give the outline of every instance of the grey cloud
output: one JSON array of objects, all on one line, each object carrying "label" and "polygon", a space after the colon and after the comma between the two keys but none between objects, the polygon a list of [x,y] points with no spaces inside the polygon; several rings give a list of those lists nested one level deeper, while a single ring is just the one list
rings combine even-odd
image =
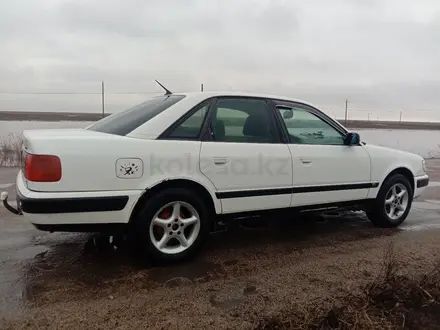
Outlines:
[{"label": "grey cloud", "polygon": [[[69,90],[76,91],[99,90],[101,80],[105,80],[109,92],[161,92],[152,81],[157,78],[177,91],[198,90],[200,82],[204,83],[206,89],[255,91],[301,97],[328,108],[341,108],[346,97],[359,109],[437,109],[440,65],[440,5],[437,1],[357,0],[311,1],[228,0],[108,1],[99,0],[91,1],[18,0],[14,2],[3,2],[0,6],[0,77],[0,91]],[[46,108],[62,110],[79,107],[85,111],[96,111],[95,101],[77,101],[67,96],[59,107],[60,98],[50,101],[20,99],[1,103],[0,109],[7,107]],[[109,95],[109,108],[123,107],[134,102],[133,96]]]}]

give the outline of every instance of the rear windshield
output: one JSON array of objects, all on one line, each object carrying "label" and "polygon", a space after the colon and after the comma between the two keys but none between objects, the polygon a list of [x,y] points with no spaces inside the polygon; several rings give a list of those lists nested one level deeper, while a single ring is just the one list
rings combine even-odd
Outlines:
[{"label": "rear windshield", "polygon": [[167,95],[153,98],[149,100],[124,111],[113,114],[100,120],[86,129],[93,131],[124,136],[157,115],[184,98],[184,95]]}]

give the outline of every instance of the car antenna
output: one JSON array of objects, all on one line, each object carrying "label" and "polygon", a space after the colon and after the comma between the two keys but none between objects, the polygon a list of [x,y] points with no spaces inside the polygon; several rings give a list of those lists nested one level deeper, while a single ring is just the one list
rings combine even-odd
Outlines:
[{"label": "car antenna", "polygon": [[155,82],[165,90],[165,95],[170,95],[173,93],[169,90],[157,80],[155,78]]}]

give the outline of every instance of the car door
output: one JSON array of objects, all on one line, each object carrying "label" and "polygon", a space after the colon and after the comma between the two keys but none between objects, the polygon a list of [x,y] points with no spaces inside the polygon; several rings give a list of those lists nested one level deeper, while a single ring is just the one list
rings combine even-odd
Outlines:
[{"label": "car door", "polygon": [[293,185],[292,206],[299,206],[361,200],[366,198],[370,187],[375,185],[370,178],[371,167],[369,155],[361,143],[357,145],[345,145],[344,140],[346,133],[340,126],[327,116],[316,109],[299,103],[295,103],[275,101],[276,117],[280,120],[285,131],[292,157],[293,165]]},{"label": "car door", "polygon": [[292,176],[292,161],[288,145],[281,142],[280,133],[276,125],[275,113],[269,107],[266,99],[239,97],[220,97],[215,99],[209,114],[209,131],[206,139],[201,143],[200,162],[200,170],[213,184],[217,190],[217,196],[221,201],[223,213],[231,213],[289,207],[291,200]]}]

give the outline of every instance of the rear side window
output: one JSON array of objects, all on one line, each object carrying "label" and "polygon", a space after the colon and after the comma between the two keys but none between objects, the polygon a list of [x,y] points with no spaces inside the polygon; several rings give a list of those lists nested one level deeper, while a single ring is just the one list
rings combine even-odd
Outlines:
[{"label": "rear side window", "polygon": [[210,103],[205,103],[198,108],[194,113],[185,120],[171,132],[168,136],[168,138],[177,139],[187,140],[191,140],[198,139],[199,137],[206,114],[208,111]]},{"label": "rear side window", "polygon": [[91,126],[87,128],[88,130],[111,134],[124,136],[173,105],[181,100],[186,96],[182,95],[168,95],[166,96],[156,97],[149,100],[124,111],[113,114],[100,120]]}]

